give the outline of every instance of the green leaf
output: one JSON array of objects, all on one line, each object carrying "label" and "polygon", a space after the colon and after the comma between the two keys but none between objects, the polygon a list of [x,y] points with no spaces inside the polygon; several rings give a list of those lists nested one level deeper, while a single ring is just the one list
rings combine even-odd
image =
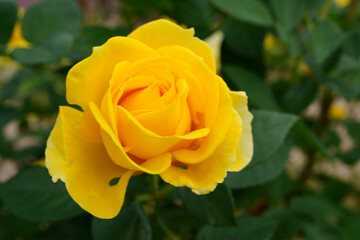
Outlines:
[{"label": "green leaf", "polygon": [[69,51],[72,45],[74,39],[73,35],[67,32],[58,32],[53,34],[44,40],[41,44],[41,46],[48,50],[54,57],[54,59],[59,60],[66,55]]},{"label": "green leaf", "polygon": [[273,24],[273,20],[269,10],[263,2],[259,0],[240,0],[242,1],[236,0],[208,0],[212,3],[217,7],[237,20],[244,21],[259,25],[266,26],[270,26]]},{"label": "green leaf", "polygon": [[189,26],[195,27],[197,32],[199,27],[207,27],[211,25],[214,17],[214,14],[212,8],[207,0],[174,0],[174,12],[179,22],[183,23]]},{"label": "green leaf", "polygon": [[51,62],[55,60],[53,54],[46,49],[41,47],[35,47],[31,48],[18,48],[13,50],[15,51],[12,51],[11,56],[17,61],[22,64],[26,65],[30,65],[48,62]]},{"label": "green leaf", "polygon": [[272,237],[271,236],[271,240],[284,240],[291,239],[295,235],[298,230],[300,226],[300,220],[294,215],[291,212],[279,207],[275,207],[267,211],[264,215],[264,217],[277,223],[277,226],[275,231]]},{"label": "green leaf", "polygon": [[331,154],[328,151],[321,140],[319,138],[303,121],[299,120],[295,123],[294,128],[294,129],[299,135],[304,140],[313,148],[317,150],[325,157],[329,159],[331,159],[333,158]]},{"label": "green leaf", "polygon": [[269,86],[257,76],[239,67],[227,65],[223,65],[223,71],[225,79],[229,85],[233,90],[237,90],[246,91],[249,98],[249,102],[258,107],[264,109],[277,111],[279,108]]},{"label": "green leaf", "polygon": [[299,196],[301,197],[296,197],[291,200],[290,205],[290,209],[295,213],[301,216],[306,217],[310,217],[314,219],[320,219],[324,220],[331,221],[335,220],[338,214],[339,214],[336,208],[329,202],[325,199],[320,198],[316,196]]},{"label": "green leaf", "polygon": [[352,81],[346,78],[337,77],[335,78],[329,78],[321,79],[321,83],[322,83],[340,95],[349,100],[351,100],[360,94],[360,84]]},{"label": "green leaf", "polygon": [[292,1],[284,0],[271,0],[270,2],[273,9],[275,13],[277,21],[276,22],[283,27],[288,31],[290,31],[294,29],[302,18],[304,9],[304,1],[302,0],[290,0]]},{"label": "green leaf", "polygon": [[359,229],[360,225],[360,216],[358,215],[354,215],[352,216],[347,216],[343,219],[342,219],[340,223],[341,229],[347,237],[348,240],[356,240],[360,239],[360,233]]},{"label": "green leaf", "polygon": [[221,239],[226,240],[262,240],[269,239],[272,235],[275,229],[276,225],[274,222],[267,220],[269,219],[250,217],[243,217],[239,219],[239,227],[222,227],[206,226],[201,228],[196,238],[198,240],[217,240]]},{"label": "green leaf", "polygon": [[297,113],[301,113],[314,99],[317,93],[317,89],[315,83],[311,81],[307,81],[305,82],[300,82],[288,90],[285,94],[283,98],[283,103],[286,109],[290,112]]},{"label": "green leaf", "polygon": [[13,107],[1,107],[0,105],[0,127],[1,129],[4,125],[13,120],[19,118],[20,114],[19,110]]},{"label": "green leaf", "polygon": [[360,123],[351,121],[347,121],[346,123],[346,127],[348,131],[348,132],[355,142],[360,143]]},{"label": "green leaf", "polygon": [[92,234],[94,240],[118,240],[119,238],[123,240],[151,240],[151,227],[148,219],[141,206],[136,203],[134,203],[129,206],[123,206],[122,210],[118,216],[112,219],[108,220],[93,218],[92,225]]},{"label": "green leaf", "polygon": [[17,8],[16,3],[12,0],[0,0],[0,45],[2,44],[6,44],[9,40],[12,34],[13,29],[17,18]]},{"label": "green leaf", "polygon": [[315,222],[317,223],[310,222],[312,223],[304,223],[303,227],[305,234],[307,240],[344,240],[344,236],[343,235],[339,230],[339,229],[335,227],[321,222]]},{"label": "green leaf", "polygon": [[196,217],[200,220],[212,225],[235,225],[235,215],[234,217],[235,208],[231,191],[223,184],[221,184],[216,187],[215,191],[209,194],[203,195],[197,195],[192,192],[187,188],[176,188],[177,193],[180,197],[186,208]]},{"label": "green leaf", "polygon": [[290,150],[290,143],[286,142],[270,157],[265,161],[252,165],[247,166],[246,168],[239,172],[230,172],[225,180],[225,182],[230,188],[235,189],[250,187],[258,185],[266,182],[271,180],[280,175],[288,159],[289,154]]},{"label": "green leaf", "polygon": [[24,17],[22,21],[22,30],[25,38],[31,42],[36,44],[40,43],[50,36],[56,33],[61,32],[75,32],[80,25],[82,18],[82,13],[76,2],[72,0],[45,0],[31,6],[26,12]]},{"label": "green leaf", "polygon": [[42,221],[66,219],[83,213],[83,210],[71,199],[66,190],[65,185],[61,182],[53,183],[50,176],[45,168],[41,167],[32,167],[22,171],[13,178],[0,186],[0,195],[6,206],[15,214],[25,219],[36,221]]},{"label": "green leaf", "polygon": [[225,43],[233,50],[238,54],[252,59],[261,59],[262,55],[263,40],[265,35],[265,28],[254,25],[252,25],[242,22],[230,19],[224,22],[222,29],[225,35]]},{"label": "green leaf", "polygon": [[258,163],[267,159],[283,144],[284,140],[292,126],[296,122],[297,118],[295,115],[259,110],[257,110],[252,112],[254,116],[253,123],[252,121],[254,144],[254,156],[250,164],[253,165]]},{"label": "green leaf", "polygon": [[318,63],[323,63],[331,54],[335,52],[340,45],[344,38],[344,35],[342,31],[339,26],[330,20],[325,20],[317,25],[312,30],[310,35],[313,46],[315,57]]}]

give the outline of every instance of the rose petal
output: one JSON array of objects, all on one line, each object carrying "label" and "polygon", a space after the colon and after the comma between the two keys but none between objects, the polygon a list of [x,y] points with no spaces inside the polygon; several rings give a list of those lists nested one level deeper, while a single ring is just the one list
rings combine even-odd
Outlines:
[{"label": "rose petal", "polygon": [[[210,134],[201,142],[200,147],[194,150],[184,149],[172,152],[175,159],[181,162],[191,164],[198,163],[210,157],[219,145],[222,142],[231,123],[231,114],[232,102],[229,93],[229,89],[220,77],[208,70],[202,60],[187,49],[180,47],[170,46],[172,47],[167,47],[159,48],[158,51],[161,55],[170,56],[168,57],[176,58],[186,64],[190,68],[190,72],[194,74],[197,79],[202,86],[205,99],[207,104],[204,119],[205,126],[211,129]],[[190,102],[189,105],[191,109],[193,102]]]},{"label": "rose petal", "polygon": [[[118,214],[122,206],[128,181],[133,172],[120,167],[113,163],[109,157],[103,145],[98,143],[88,142],[83,139],[80,125],[82,118],[82,112],[69,107],[61,107],[59,115],[54,128],[48,140],[47,144],[45,164],[54,180],[60,179],[65,182],[68,191],[71,196],[81,207],[95,216],[101,218],[113,218]],[[116,186],[110,186],[110,181],[115,178],[120,178],[120,180]]]},{"label": "rose petal", "polygon": [[66,95],[68,103],[78,105],[85,109],[90,101],[93,102],[99,106],[102,98],[109,85],[110,80],[116,64],[123,61],[134,62],[140,59],[157,56],[158,55],[154,50],[137,40],[124,37],[114,37],[109,39],[106,43],[99,47],[95,47],[91,56],[80,62],[71,68],[67,76],[66,85]]},{"label": "rose petal", "polygon": [[150,22],[141,26],[128,35],[129,38],[133,38],[138,40],[146,44],[154,49],[157,49],[164,46],[170,46],[175,45],[182,46],[189,49],[199,56],[203,58],[205,62],[212,72],[216,72],[215,62],[212,50],[206,43],[194,36],[194,29],[185,29],[176,24],[164,19],[154,21]]},{"label": "rose petal", "polygon": [[248,100],[247,96],[245,92],[237,92],[231,91],[230,96],[232,97],[234,109],[238,112],[242,120],[242,125],[243,131],[239,143],[237,150],[237,154],[236,161],[229,167],[229,171],[239,171],[245,167],[251,160],[253,155],[253,140],[251,122],[253,118],[252,114],[248,111]]},{"label": "rose petal", "polygon": [[160,174],[161,178],[166,182],[178,187],[186,186],[192,189],[193,192],[197,194],[206,194],[214,190],[218,183],[222,183],[227,174],[227,170],[230,164],[236,160],[236,148],[238,144],[242,129],[241,128],[241,119],[235,110],[232,110],[231,126],[228,129],[226,136],[224,140],[210,157],[198,164],[191,164],[185,165],[186,169],[172,165],[168,170]]},{"label": "rose petal", "polygon": [[127,149],[125,149],[111,127],[103,116],[100,111],[94,103],[90,103],[90,108],[96,119],[101,127],[101,133],[105,147],[109,155],[114,162],[120,166],[125,168],[134,170],[141,171],[152,174],[158,174],[166,170],[171,164],[172,159],[171,154],[165,151],[161,154],[154,156],[139,164],[129,157],[125,150],[131,152],[132,146],[127,146]]}]

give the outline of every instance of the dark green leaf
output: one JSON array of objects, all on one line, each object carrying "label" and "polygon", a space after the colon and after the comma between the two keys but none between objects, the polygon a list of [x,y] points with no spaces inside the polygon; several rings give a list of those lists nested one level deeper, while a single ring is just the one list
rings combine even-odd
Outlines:
[{"label": "dark green leaf", "polygon": [[346,122],[346,125],[348,132],[355,142],[360,143],[360,123],[351,121],[347,121],[349,122]]},{"label": "dark green leaf", "polygon": [[41,167],[33,167],[24,170],[7,182],[1,185],[0,186],[0,195],[7,207],[15,214],[25,219],[36,221],[55,220],[66,219],[81,214],[83,211],[69,196],[63,183],[61,182],[53,183],[50,176],[45,168]]},{"label": "dark green leaf", "polygon": [[321,219],[331,221],[335,219],[338,214],[337,210],[331,203],[324,199],[314,196],[303,196],[299,197],[293,198],[290,204],[290,208],[293,212],[305,217],[310,217],[314,219]]},{"label": "dark green leaf", "polygon": [[22,21],[22,28],[24,36],[27,40],[33,43],[39,44],[47,38],[56,33],[61,32],[73,32],[77,30],[80,25],[82,18],[82,13],[76,2],[72,0],[46,0],[38,3],[30,7],[26,12],[24,17]]},{"label": "dark green leaf", "polygon": [[330,20],[325,20],[317,25],[311,32],[311,40],[313,45],[315,57],[318,63],[322,63],[333,53],[334,53],[341,43],[344,38],[344,35],[342,31],[339,26]]},{"label": "dark green leaf", "polygon": [[259,25],[268,26],[273,25],[273,20],[269,10],[266,5],[261,2],[263,1],[257,0],[240,0],[242,1],[236,0],[208,0],[212,3],[217,7],[234,18],[238,20],[244,21]]},{"label": "dark green leaf", "polygon": [[264,214],[264,217],[277,223],[277,226],[275,231],[272,237],[271,236],[271,240],[284,240],[291,239],[295,235],[298,230],[300,226],[300,222],[299,219],[290,212],[282,208],[272,208]]},{"label": "dark green leaf", "polygon": [[294,0],[290,1],[286,0],[271,0],[271,5],[274,10],[278,24],[285,28],[288,31],[290,31],[296,27],[300,20],[303,15],[304,5],[304,1],[302,0]]},{"label": "dark green leaf", "polygon": [[283,103],[286,109],[290,112],[297,113],[301,113],[314,99],[317,93],[316,83],[309,81],[305,82],[300,82],[293,87],[289,89],[286,93],[283,98]]},{"label": "dark green leaf", "polygon": [[93,218],[92,225],[92,232],[94,240],[116,240],[120,239],[125,240],[151,240],[151,227],[149,221],[142,208],[138,203],[134,203],[129,206],[124,206],[121,211],[119,215],[113,219],[108,220]]},{"label": "dark green leaf", "polygon": [[216,225],[235,225],[235,219],[234,212],[235,212],[233,199],[232,195],[230,191],[224,184],[219,184],[213,193],[202,195],[197,195],[193,193],[187,188],[177,188],[177,192],[183,202],[185,206],[194,216],[203,221],[209,224]]},{"label": "dark green leaf", "polygon": [[348,216],[341,221],[340,224],[342,230],[349,240],[356,240],[360,239],[360,230],[359,232],[360,226],[360,217],[359,215],[355,215],[353,216]]},{"label": "dark green leaf", "polygon": [[18,48],[14,50],[11,54],[12,57],[17,61],[22,64],[27,65],[37,64],[42,63],[51,62],[55,60],[54,56],[51,52],[46,49],[42,47],[35,47],[31,48]]},{"label": "dark green leaf", "polygon": [[12,34],[13,29],[17,18],[17,7],[14,1],[12,0],[0,0],[0,44],[6,44],[9,40]]},{"label": "dark green leaf", "polygon": [[225,43],[229,45],[231,49],[233,49],[237,54],[253,59],[261,59],[262,55],[263,40],[265,35],[265,28],[254,25],[249,24],[242,22],[229,19],[224,23],[223,28],[222,26],[225,36],[225,40],[224,38]]},{"label": "dark green leaf", "polygon": [[0,129],[6,124],[12,120],[13,120],[17,119],[20,115],[18,109],[11,107],[0,107]]},{"label": "dark green leaf", "polygon": [[261,218],[247,217],[243,217],[239,219],[239,227],[220,227],[206,226],[200,229],[196,239],[199,240],[245,240],[243,239],[250,240],[262,240],[269,239],[272,235],[276,227],[275,223],[267,219]]},{"label": "dark green leaf", "polygon": [[310,222],[312,223],[305,223],[303,227],[305,234],[307,240],[344,240],[344,236],[343,235],[337,228],[327,224],[319,222],[314,223]]},{"label": "dark green leaf", "polygon": [[267,111],[257,110],[252,112],[254,116],[253,123],[252,121],[254,144],[254,156],[252,160],[251,165],[253,165],[257,163],[265,160],[271,156],[282,144],[289,131],[297,119],[295,115],[280,113],[273,112]]},{"label": "dark green leaf", "polygon": [[270,110],[280,110],[275,100],[270,88],[257,76],[239,67],[233,66],[223,65],[223,71],[225,79],[229,85],[233,90],[241,90],[246,92],[249,98],[249,102],[260,108]]},{"label": "dark green leaf", "polygon": [[313,148],[317,150],[325,157],[329,159],[332,159],[332,156],[325,147],[323,143],[319,138],[303,121],[299,120],[295,123],[294,128],[294,129],[301,137],[303,139]]},{"label": "dark green leaf", "polygon": [[258,185],[264,183],[273,179],[279,175],[282,171],[288,159],[290,148],[290,144],[286,141],[272,156],[265,161],[259,163],[254,165],[250,165],[246,167],[246,168],[239,172],[229,173],[225,181],[228,186],[233,189],[244,188]]}]

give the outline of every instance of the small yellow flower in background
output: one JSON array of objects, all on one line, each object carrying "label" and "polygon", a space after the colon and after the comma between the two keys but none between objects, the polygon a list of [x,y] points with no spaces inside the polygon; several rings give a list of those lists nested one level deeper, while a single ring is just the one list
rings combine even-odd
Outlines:
[{"label": "small yellow flower in background", "polygon": [[26,48],[30,47],[30,44],[23,36],[21,28],[21,24],[20,22],[24,14],[25,9],[20,8],[18,12],[18,16],[19,20],[16,22],[10,39],[8,43],[7,44],[7,51],[10,52],[14,49],[17,48]]},{"label": "small yellow flower in background", "polygon": [[210,46],[213,51],[214,56],[215,60],[216,67],[216,71],[219,72],[221,68],[221,47],[224,37],[224,35],[222,31],[219,30],[215,32],[212,35],[205,39],[205,42]]},{"label": "small yellow flower in background", "polygon": [[330,106],[328,114],[329,118],[329,119],[334,120],[343,120],[347,118],[348,114],[347,108],[346,107],[343,103],[335,102]]},{"label": "small yellow flower in background", "polygon": [[270,51],[274,49],[276,47],[277,43],[277,38],[271,33],[267,33],[265,36],[263,44],[265,50]]},{"label": "small yellow flower in background", "polygon": [[348,6],[350,4],[351,0],[334,0],[334,4],[339,8],[344,8]]},{"label": "small yellow flower in background", "polygon": [[[126,37],[113,37],[100,47],[95,47],[91,56],[75,65],[69,72],[66,81],[67,102],[81,107],[83,111],[66,106],[60,107],[60,111],[54,127],[47,142],[45,164],[54,180],[62,179],[71,197],[84,209],[99,218],[114,218],[119,212],[123,203],[128,182],[131,176],[144,173],[157,174],[166,182],[177,187],[187,186],[196,194],[206,194],[214,190],[218,184],[223,182],[228,171],[241,171],[250,161],[253,154],[253,142],[251,128],[252,115],[248,110],[246,92],[231,92],[221,77],[217,75],[214,55],[209,45],[194,36],[194,29],[185,29],[167,20],[158,20],[143,25]],[[119,179],[116,185],[109,183]]]},{"label": "small yellow flower in background", "polygon": [[312,70],[309,66],[308,64],[303,61],[300,61],[298,65],[298,74],[302,76],[308,76],[312,74]]}]

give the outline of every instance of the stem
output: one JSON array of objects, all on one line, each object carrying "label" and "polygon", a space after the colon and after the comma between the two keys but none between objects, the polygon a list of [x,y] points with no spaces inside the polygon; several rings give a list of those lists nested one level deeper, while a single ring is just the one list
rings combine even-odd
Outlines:
[{"label": "stem", "polygon": [[[329,123],[329,120],[328,115],[329,109],[333,100],[333,97],[331,93],[328,89],[324,89],[324,91],[321,97],[320,101],[321,107],[320,111],[320,115],[314,130],[317,135],[321,138],[322,135]],[[316,160],[316,150],[311,150],[308,155],[308,159],[306,164],[303,170],[300,175],[300,179],[302,182],[306,182],[306,181],[312,174],[313,170]]]},{"label": "stem", "polygon": [[173,190],[173,188],[167,188],[161,189],[159,192],[159,176],[157,175],[153,175],[152,178],[152,185],[155,197],[155,203],[154,212],[156,220],[160,227],[163,231],[168,237],[170,239],[175,240],[179,240],[179,239],[171,230],[166,224],[161,217],[159,212],[160,202],[164,195],[165,194]]}]

